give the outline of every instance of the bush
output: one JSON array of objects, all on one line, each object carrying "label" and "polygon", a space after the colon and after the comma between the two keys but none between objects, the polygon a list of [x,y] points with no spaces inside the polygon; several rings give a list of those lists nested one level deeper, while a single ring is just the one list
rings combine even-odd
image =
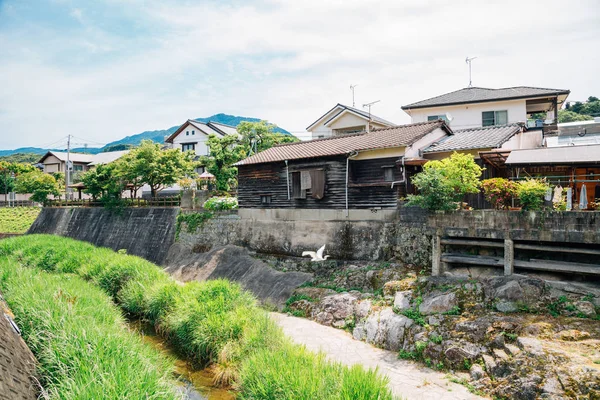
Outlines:
[{"label": "bush", "polygon": [[212,197],[203,204],[203,208],[212,211],[237,209],[238,205],[237,198],[233,197]]},{"label": "bush", "polygon": [[124,322],[120,312],[104,292],[77,277],[24,269],[15,262],[4,259],[0,276],[0,287],[22,331],[23,337],[37,359],[39,377],[44,388],[52,399],[174,399],[179,398],[175,393],[175,382],[170,379],[172,366],[154,350],[144,344],[141,338],[123,328]]},{"label": "bush", "polygon": [[512,198],[517,194],[517,185],[515,182],[502,178],[493,178],[491,179],[483,180],[481,184],[484,194],[486,200],[492,204],[495,209],[508,209],[511,203]]},{"label": "bush", "polygon": [[[392,398],[384,380],[373,372],[343,367],[323,361],[321,357],[289,343],[264,310],[260,309],[252,296],[238,285],[222,280],[178,284],[159,267],[141,258],[118,253],[67,238],[44,235],[29,235],[0,241],[0,256],[15,257],[23,264],[57,273],[74,273],[104,289],[128,316],[150,322],[156,327],[156,331],[167,340],[184,356],[196,364],[214,366],[216,380],[224,385],[235,384],[246,399],[269,398],[295,398],[349,399],[353,397],[340,397],[342,393],[351,393],[359,387],[365,387],[360,398],[377,400]],[[262,397],[261,393],[276,393],[271,391],[263,392],[261,387],[290,389],[283,397]],[[315,371],[321,371],[328,374],[322,382],[307,376]],[[313,393],[312,385],[318,386],[317,397],[303,397],[303,393]],[[254,371],[255,366],[260,366],[265,371]],[[271,361],[277,368],[270,367]]]},{"label": "bush", "polygon": [[518,183],[517,192],[521,205],[523,210],[540,210],[544,203],[544,196],[547,191],[548,186],[545,180],[530,178]]},{"label": "bush", "polygon": [[408,195],[409,202],[408,205],[413,205],[432,210],[451,210],[457,208],[457,204],[462,202],[466,194],[479,192],[480,183],[479,179],[482,173],[482,168],[475,163],[473,156],[454,152],[450,157],[442,160],[438,160],[430,161],[425,164],[421,173],[415,175],[412,180],[413,184],[419,189],[419,195]]}]

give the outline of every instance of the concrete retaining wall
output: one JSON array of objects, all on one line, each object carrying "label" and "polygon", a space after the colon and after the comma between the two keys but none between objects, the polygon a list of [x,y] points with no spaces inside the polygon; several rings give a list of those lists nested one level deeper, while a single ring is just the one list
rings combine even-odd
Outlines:
[{"label": "concrete retaining wall", "polygon": [[117,211],[108,210],[103,208],[44,208],[28,232],[29,234],[39,233],[60,235],[89,242],[95,245],[110,248],[114,250],[126,249],[128,254],[137,255],[158,264],[163,264],[169,248],[174,242],[178,208],[127,208]]},{"label": "concrete retaining wall", "polygon": [[279,209],[241,210],[237,213],[220,214],[209,220],[194,233],[187,233],[184,228],[180,235],[180,241],[190,247],[209,249],[214,246],[232,244],[246,247],[254,251],[279,255],[300,256],[303,251],[316,249],[326,243],[326,254],[330,254],[333,259],[382,260],[394,258],[402,262],[422,266],[429,266],[431,258],[431,238],[436,232],[444,236],[502,239],[507,236],[515,240],[522,240],[590,244],[600,244],[600,212],[530,212],[483,210],[442,213],[430,213],[418,208],[403,207],[397,211],[383,210],[350,210],[349,217],[344,210],[301,210]]}]

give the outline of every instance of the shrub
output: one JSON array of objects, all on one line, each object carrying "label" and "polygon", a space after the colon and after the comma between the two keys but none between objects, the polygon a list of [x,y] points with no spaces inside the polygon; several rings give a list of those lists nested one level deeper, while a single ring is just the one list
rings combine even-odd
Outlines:
[{"label": "shrub", "polygon": [[472,155],[462,154],[454,152],[451,156],[442,160],[438,160],[430,161],[424,165],[423,171],[413,177],[413,183],[419,190],[419,195],[408,195],[409,201],[408,205],[413,205],[432,210],[451,210],[457,208],[457,203],[462,202],[466,194],[479,192],[480,183],[479,179],[482,173],[482,168],[476,164]]},{"label": "shrub", "polygon": [[212,211],[237,209],[238,205],[237,198],[233,197],[212,197],[203,204],[203,208]]},{"label": "shrub", "polygon": [[38,216],[41,209],[38,207],[4,207],[0,209],[0,233],[25,233],[30,227]]},{"label": "shrub", "polygon": [[170,377],[171,365],[154,350],[144,344],[140,337],[123,328],[124,322],[119,310],[115,307],[108,296],[99,289],[75,276],[55,274],[21,268],[15,261],[3,260],[0,276],[0,287],[22,331],[23,337],[37,359],[39,378],[50,399],[176,399],[175,384]]},{"label": "shrub", "polygon": [[517,185],[515,182],[502,178],[493,178],[491,179],[483,180],[481,184],[484,194],[486,200],[492,204],[495,209],[508,209],[511,203],[512,198],[517,194]]},{"label": "shrub", "polygon": [[522,207],[525,210],[540,210],[544,203],[544,196],[547,191],[548,186],[545,180],[530,178],[518,183],[517,193]]}]

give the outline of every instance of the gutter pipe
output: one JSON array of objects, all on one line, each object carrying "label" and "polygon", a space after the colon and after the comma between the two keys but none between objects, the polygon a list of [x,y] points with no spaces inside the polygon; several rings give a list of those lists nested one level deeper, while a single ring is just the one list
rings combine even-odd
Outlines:
[{"label": "gutter pipe", "polygon": [[352,158],[356,157],[359,153],[358,151],[353,151],[348,154],[347,158],[346,167],[346,176],[345,195],[345,199],[346,217],[349,217],[349,197],[348,193],[349,175],[349,160]]},{"label": "gutter pipe", "polygon": [[288,160],[285,160],[286,169],[287,187],[287,199],[290,200],[290,194],[289,177],[289,173]]}]

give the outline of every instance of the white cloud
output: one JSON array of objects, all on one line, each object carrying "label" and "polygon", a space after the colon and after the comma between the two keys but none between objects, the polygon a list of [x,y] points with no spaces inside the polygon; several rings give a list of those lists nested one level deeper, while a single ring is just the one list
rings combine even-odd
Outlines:
[{"label": "white cloud", "polygon": [[[122,12],[133,26],[153,27],[142,38],[98,28],[105,25],[80,8],[71,9],[72,18],[87,22],[79,37],[68,37],[58,28],[34,49],[29,41],[22,45],[18,34],[0,30],[0,45],[7,43],[19,56],[0,63],[0,148],[33,145],[70,133],[103,143],[146,130],[166,128],[192,117],[208,116],[220,112],[268,119],[297,133],[337,102],[351,103],[350,84],[359,84],[356,90],[357,105],[380,99],[372,113],[401,124],[410,121],[399,106],[463,87],[468,83],[468,71],[464,61],[465,56],[479,56],[473,63],[473,84],[488,87],[524,85],[572,89],[571,100],[600,94],[600,83],[594,78],[600,57],[594,50],[600,30],[599,10],[594,1],[548,1],[543,6],[524,1],[464,2],[382,0],[378,2],[304,0],[300,2],[273,1],[227,5],[217,2],[177,5],[163,2],[112,4],[111,13]],[[78,62],[73,66],[67,56],[56,62],[52,54],[70,51]],[[42,46],[50,41],[56,49]]]}]

